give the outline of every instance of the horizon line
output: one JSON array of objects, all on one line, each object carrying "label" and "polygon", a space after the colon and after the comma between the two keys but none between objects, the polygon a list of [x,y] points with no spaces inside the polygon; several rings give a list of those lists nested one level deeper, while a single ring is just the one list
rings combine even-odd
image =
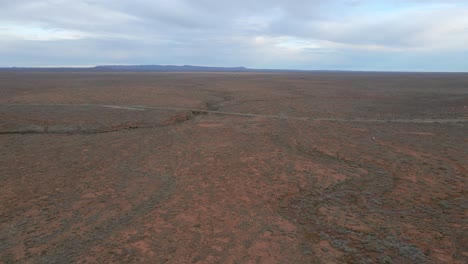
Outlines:
[{"label": "horizon line", "polygon": [[[36,69],[41,70],[51,70],[58,69],[65,70],[69,69],[92,70],[123,71],[130,72],[190,72],[190,70],[179,70],[145,69],[139,69],[136,67],[180,67],[178,68],[189,67],[200,68],[199,70],[193,72],[211,72],[205,68],[210,68],[222,70],[228,70],[225,72],[350,72],[391,73],[468,73],[468,71],[453,71],[419,70],[361,70],[339,69],[292,69],[270,68],[250,68],[243,66],[216,66],[194,65],[186,64],[182,65],[174,64],[101,64],[99,65],[75,66],[0,66],[0,70],[32,70]],[[112,67],[135,67],[135,69],[112,69]]]}]

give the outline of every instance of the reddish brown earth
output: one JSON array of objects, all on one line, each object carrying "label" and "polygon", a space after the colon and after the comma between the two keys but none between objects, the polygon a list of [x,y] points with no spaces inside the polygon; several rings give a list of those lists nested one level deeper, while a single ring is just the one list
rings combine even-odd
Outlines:
[{"label": "reddish brown earth", "polygon": [[0,79],[0,263],[386,263],[466,263],[468,259],[468,200],[467,196],[468,164],[468,74],[312,73],[267,74],[239,73],[12,73],[2,72]]}]

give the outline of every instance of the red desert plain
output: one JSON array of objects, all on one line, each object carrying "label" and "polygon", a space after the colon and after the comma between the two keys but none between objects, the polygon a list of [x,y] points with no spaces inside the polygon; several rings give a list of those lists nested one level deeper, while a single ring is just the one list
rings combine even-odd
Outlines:
[{"label": "red desert plain", "polygon": [[468,257],[468,126],[468,74],[432,73],[354,73],[348,72],[232,73],[78,72],[2,71],[0,75],[0,263],[467,263]]}]

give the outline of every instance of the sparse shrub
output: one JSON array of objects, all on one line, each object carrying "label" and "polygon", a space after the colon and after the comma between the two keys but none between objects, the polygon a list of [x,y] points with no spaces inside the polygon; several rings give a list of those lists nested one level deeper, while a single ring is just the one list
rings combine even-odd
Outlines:
[{"label": "sparse shrub", "polygon": [[378,259],[377,258],[379,264],[392,264],[393,262],[392,258],[388,256],[384,255],[385,256],[379,256]]}]

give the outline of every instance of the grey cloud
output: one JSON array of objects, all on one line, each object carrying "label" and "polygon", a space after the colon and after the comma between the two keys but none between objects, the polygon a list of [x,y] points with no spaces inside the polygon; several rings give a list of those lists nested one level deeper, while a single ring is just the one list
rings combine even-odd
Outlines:
[{"label": "grey cloud", "polygon": [[[441,53],[452,54],[453,49],[464,53],[463,43],[468,40],[465,29],[468,25],[468,5],[460,1],[444,1],[443,6],[437,1],[407,1],[393,0],[383,1],[353,0],[312,1],[300,0],[283,1],[277,0],[240,1],[188,0],[131,1],[119,0],[92,0],[82,1],[44,0],[0,1],[0,22],[4,25],[0,31],[0,54],[3,66],[37,64],[50,65],[120,63],[124,64],[165,63],[216,65],[240,65],[254,67],[289,67],[312,68],[345,66],[356,69],[377,57],[388,60],[412,52],[424,52],[425,56],[434,56]],[[46,35],[39,41],[28,35],[37,34],[52,34],[57,31],[57,36],[48,40]],[[355,55],[362,56],[364,63],[346,63],[355,59]],[[75,33],[79,37],[60,40],[60,36],[66,36]]]}]

